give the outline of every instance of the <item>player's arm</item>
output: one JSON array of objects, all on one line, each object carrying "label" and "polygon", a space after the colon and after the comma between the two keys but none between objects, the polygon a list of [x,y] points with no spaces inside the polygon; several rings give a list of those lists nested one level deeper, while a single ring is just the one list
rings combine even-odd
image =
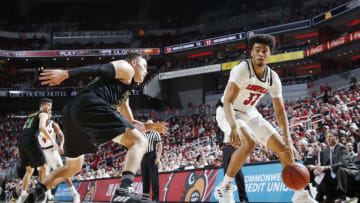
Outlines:
[{"label": "player's arm", "polygon": [[277,122],[282,133],[285,138],[286,145],[287,144],[292,142],[289,131],[289,126],[286,112],[282,97],[275,97],[277,98],[272,98],[272,101],[276,116]]},{"label": "player's arm", "polygon": [[284,101],[283,103],[282,88],[281,81],[278,75],[277,75],[274,71],[272,75],[273,79],[273,83],[271,87],[269,88],[269,92],[272,98],[272,101],[277,121],[279,127],[284,137],[285,142],[287,150],[291,150],[292,151],[291,155],[299,160],[300,160],[300,155],[297,151],[293,145],[291,136],[290,135],[289,131],[289,127],[287,115],[285,108]]},{"label": "player's arm", "polygon": [[167,127],[166,128],[167,123],[144,123],[140,121],[134,119],[132,111],[129,104],[129,99],[128,99],[120,105],[117,106],[117,109],[119,113],[123,116],[139,130],[139,131],[144,132],[153,130],[157,132],[162,133],[166,135],[168,134]]},{"label": "player's arm", "polygon": [[228,82],[227,86],[224,93],[224,102],[223,107],[226,119],[228,122],[232,130],[235,129],[237,129],[237,127],[235,119],[233,107],[233,103],[237,97],[240,91],[240,89],[236,84],[232,82]]},{"label": "player's arm", "polygon": [[298,160],[301,160],[301,156],[300,155],[297,151],[293,145],[293,142],[289,132],[289,127],[288,120],[285,108],[282,97],[274,97],[276,98],[272,98],[273,106],[274,108],[277,121],[277,122],[282,133],[284,137],[285,141],[285,145],[287,146],[288,150],[291,150],[292,152],[292,156]]},{"label": "player's arm", "polygon": [[135,73],[131,65],[127,61],[123,60],[118,60],[105,64],[101,64],[86,66],[75,68],[68,70],[63,70],[59,69],[49,70],[50,69],[44,70],[40,75],[42,76],[38,79],[43,81],[40,83],[43,85],[48,85],[53,86],[58,85],[62,82],[67,79],[75,78],[79,76],[92,76],[96,77],[98,76],[111,78],[115,78],[125,83],[130,84]]},{"label": "player's arm", "polygon": [[46,122],[48,119],[48,114],[43,112],[39,114],[39,129],[44,136],[48,139],[49,139],[52,144],[56,149],[57,147],[57,145],[55,141],[53,140],[52,139],[48,132],[47,133],[46,126]]},{"label": "player's arm", "polygon": [[230,144],[236,147],[240,144],[240,140],[237,131],[238,130],[240,126],[237,126],[234,113],[233,107],[233,103],[237,97],[240,91],[240,88],[233,82],[229,81],[226,88],[225,89],[224,96],[224,100],[223,107],[226,119],[229,124],[231,128],[230,139]]},{"label": "player's arm", "polygon": [[64,140],[64,136],[63,132],[60,127],[56,122],[53,122],[53,127],[56,134],[60,139],[60,144],[59,146],[61,151],[63,151]]}]

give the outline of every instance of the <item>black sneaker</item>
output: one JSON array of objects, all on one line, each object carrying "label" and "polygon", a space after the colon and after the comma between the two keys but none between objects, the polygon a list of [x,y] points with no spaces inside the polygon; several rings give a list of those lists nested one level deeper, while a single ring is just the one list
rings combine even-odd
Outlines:
[{"label": "black sneaker", "polygon": [[128,187],[126,188],[119,188],[115,191],[113,196],[111,200],[111,202],[118,202],[135,203],[153,203],[152,201],[146,200],[142,200],[141,195],[132,192],[132,187]]},{"label": "black sneaker", "polygon": [[30,203],[43,202],[45,199],[45,194],[46,190],[44,185],[39,184],[37,185],[36,185],[35,189],[32,189],[29,194],[27,198],[25,199],[24,203]]}]

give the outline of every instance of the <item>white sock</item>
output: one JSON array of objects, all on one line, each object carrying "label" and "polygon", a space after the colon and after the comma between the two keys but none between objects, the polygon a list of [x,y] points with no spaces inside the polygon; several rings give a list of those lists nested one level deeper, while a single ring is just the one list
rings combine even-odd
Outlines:
[{"label": "white sock", "polygon": [[233,181],[234,178],[232,177],[228,177],[230,176],[225,175],[223,180],[222,185],[231,185]]},{"label": "white sock", "polygon": [[27,191],[22,191],[21,194],[21,196],[27,195],[28,194]]},{"label": "white sock", "polygon": [[46,193],[48,196],[52,195],[51,192],[51,190],[47,190],[49,191],[46,191]]},{"label": "white sock", "polygon": [[73,186],[70,188],[72,192],[72,194],[77,194],[77,192],[74,186]]}]

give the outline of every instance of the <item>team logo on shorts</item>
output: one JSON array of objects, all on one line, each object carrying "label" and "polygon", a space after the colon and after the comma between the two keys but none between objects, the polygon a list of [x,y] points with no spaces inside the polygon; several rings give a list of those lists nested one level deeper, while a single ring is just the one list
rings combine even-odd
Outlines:
[{"label": "team logo on shorts", "polygon": [[182,201],[189,202],[195,202],[202,201],[207,185],[207,180],[204,174],[200,175],[194,172],[189,173],[189,174],[186,179],[185,186],[185,192],[184,190],[183,195],[181,198]]}]

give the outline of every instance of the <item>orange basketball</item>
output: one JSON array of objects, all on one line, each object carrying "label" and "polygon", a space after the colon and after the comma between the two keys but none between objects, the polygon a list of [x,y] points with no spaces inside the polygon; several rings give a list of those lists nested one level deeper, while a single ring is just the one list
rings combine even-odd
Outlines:
[{"label": "orange basketball", "polygon": [[310,175],[308,170],[304,165],[296,163],[292,163],[294,164],[290,164],[285,167],[282,172],[282,179],[285,185],[290,188],[294,190],[300,190],[305,188],[308,184],[310,180]]}]

